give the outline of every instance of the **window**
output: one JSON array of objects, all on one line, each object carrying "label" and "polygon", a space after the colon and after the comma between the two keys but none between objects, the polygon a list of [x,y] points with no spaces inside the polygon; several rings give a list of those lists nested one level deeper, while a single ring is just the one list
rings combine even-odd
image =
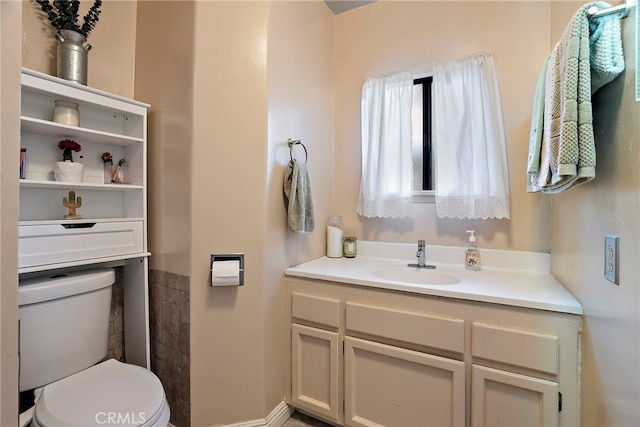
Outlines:
[{"label": "window", "polygon": [[425,77],[414,79],[412,114],[412,142],[413,164],[413,191],[414,201],[421,202],[433,201],[433,197],[435,188],[434,173],[434,154],[432,132],[432,88],[433,76]]}]

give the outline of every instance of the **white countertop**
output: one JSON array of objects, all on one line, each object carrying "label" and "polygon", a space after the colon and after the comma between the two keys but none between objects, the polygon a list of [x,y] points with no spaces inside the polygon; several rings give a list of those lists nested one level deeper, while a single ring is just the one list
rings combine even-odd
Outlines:
[{"label": "white countertop", "polygon": [[[415,245],[368,242],[358,242],[358,256],[352,259],[324,257],[286,269],[284,275],[307,278],[428,295],[546,310],[580,315],[584,313],[581,305],[549,272],[549,263],[548,254],[512,251],[481,250],[483,266],[481,271],[468,271],[463,266],[464,248],[427,246],[427,263],[437,266],[434,271],[459,278],[459,283],[438,285],[432,284],[417,284],[379,278],[373,273],[377,270],[389,268],[403,268],[409,263],[415,263]],[[454,264],[452,260],[461,260]]]}]

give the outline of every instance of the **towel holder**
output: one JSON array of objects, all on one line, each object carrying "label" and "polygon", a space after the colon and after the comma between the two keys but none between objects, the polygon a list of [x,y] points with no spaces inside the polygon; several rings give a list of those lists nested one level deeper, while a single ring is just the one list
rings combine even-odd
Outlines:
[{"label": "towel holder", "polygon": [[293,147],[296,145],[300,145],[304,149],[305,155],[305,160],[304,164],[306,164],[308,160],[308,152],[305,146],[301,141],[302,140],[294,140],[290,138],[289,138],[287,142],[289,147],[290,147],[290,160],[293,160]]},{"label": "towel holder", "polygon": [[587,12],[589,16],[589,19],[617,13],[620,19],[624,19],[628,17],[631,7],[635,5],[626,1],[626,0],[615,6],[607,7],[609,8],[600,9],[596,6],[590,7]]}]

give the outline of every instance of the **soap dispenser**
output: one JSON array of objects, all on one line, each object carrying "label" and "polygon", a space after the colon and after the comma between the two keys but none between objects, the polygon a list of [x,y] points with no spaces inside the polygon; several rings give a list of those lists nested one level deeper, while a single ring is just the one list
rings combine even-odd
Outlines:
[{"label": "soap dispenser", "polygon": [[472,230],[465,231],[470,234],[469,239],[469,245],[466,250],[465,259],[465,265],[466,269],[470,270],[479,271],[481,268],[481,260],[480,253],[477,247],[476,242],[475,232],[476,231]]}]

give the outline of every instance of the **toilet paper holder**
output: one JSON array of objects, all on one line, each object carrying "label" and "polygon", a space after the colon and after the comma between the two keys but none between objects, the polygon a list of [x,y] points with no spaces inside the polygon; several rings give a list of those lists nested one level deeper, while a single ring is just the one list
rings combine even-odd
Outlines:
[{"label": "toilet paper holder", "polygon": [[[216,254],[212,253],[210,256],[210,268],[209,273],[210,281],[209,285],[213,287],[218,286],[244,286],[244,253],[230,253]],[[232,283],[222,283],[214,282],[214,264],[218,262],[225,262],[228,261],[238,261],[237,281],[234,276],[229,282],[234,282]]]}]

